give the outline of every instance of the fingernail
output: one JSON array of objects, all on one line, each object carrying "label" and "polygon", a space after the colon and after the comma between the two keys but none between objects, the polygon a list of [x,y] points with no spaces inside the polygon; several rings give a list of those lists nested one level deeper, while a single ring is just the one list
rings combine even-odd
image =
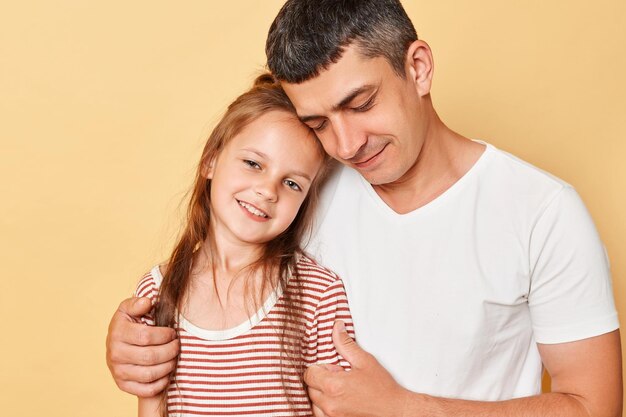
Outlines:
[{"label": "fingernail", "polygon": [[344,322],[342,321],[337,321],[337,327],[340,332],[344,332],[346,331]]}]

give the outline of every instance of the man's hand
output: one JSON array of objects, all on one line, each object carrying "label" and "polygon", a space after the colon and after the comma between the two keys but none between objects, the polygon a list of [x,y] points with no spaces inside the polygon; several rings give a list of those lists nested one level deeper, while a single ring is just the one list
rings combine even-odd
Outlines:
[{"label": "man's hand", "polygon": [[474,401],[440,398],[412,392],[400,387],[383,367],[369,354],[361,349],[340,327],[337,322],[333,331],[333,339],[336,349],[352,366],[352,371],[343,371],[341,367],[330,365],[318,365],[310,367],[305,373],[305,381],[309,386],[309,395],[314,404],[315,417],[329,416],[333,417],[356,416],[419,416],[448,417],[452,416],[477,417],[521,416],[530,417],[550,416],[559,417],[618,417],[622,415],[622,379],[620,337],[619,330],[574,342],[550,345],[538,345],[544,365],[552,377],[552,392],[544,394],[501,401]]},{"label": "man's hand", "polygon": [[362,350],[352,338],[346,333],[344,323],[338,320],[334,325],[332,337],[335,347],[340,355],[350,363],[353,368],[349,371],[345,371],[338,366],[324,364],[311,366],[305,371],[304,379],[308,387],[309,395],[313,403],[316,416],[326,415],[331,417],[352,416],[366,416],[401,415],[403,409],[409,393],[399,385],[372,355]]},{"label": "man's hand", "polygon": [[179,345],[174,329],[162,327],[155,327],[147,326],[139,322],[140,317],[148,313],[152,307],[150,299],[146,298],[129,298],[122,302],[113,316],[110,323],[106,342],[107,348],[107,364],[116,383],[121,390],[142,397],[150,397],[154,396],[166,388],[169,382],[169,374],[175,369],[175,359],[179,351]]}]

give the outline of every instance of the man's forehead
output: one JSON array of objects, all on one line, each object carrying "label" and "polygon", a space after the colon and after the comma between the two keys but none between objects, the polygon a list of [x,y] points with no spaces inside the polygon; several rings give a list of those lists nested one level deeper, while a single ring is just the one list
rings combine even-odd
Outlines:
[{"label": "man's forehead", "polygon": [[332,64],[315,77],[301,83],[282,83],[284,89],[298,112],[300,116],[311,112],[330,111],[351,95],[362,92],[380,84],[383,78],[396,76],[388,63],[383,57],[365,58],[355,52],[352,48],[348,48],[338,62]]}]

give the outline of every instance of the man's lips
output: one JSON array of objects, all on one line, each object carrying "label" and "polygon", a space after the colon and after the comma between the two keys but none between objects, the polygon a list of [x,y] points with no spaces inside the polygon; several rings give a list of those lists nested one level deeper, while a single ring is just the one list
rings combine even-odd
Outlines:
[{"label": "man's lips", "polygon": [[376,162],[377,157],[380,156],[387,146],[389,144],[385,144],[380,150],[372,156],[366,159],[362,160],[358,162],[353,162],[354,165],[359,168],[366,168],[370,166],[375,162]]}]

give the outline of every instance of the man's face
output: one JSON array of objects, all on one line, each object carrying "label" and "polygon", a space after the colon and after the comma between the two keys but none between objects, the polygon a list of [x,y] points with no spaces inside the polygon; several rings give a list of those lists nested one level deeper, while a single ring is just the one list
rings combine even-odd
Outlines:
[{"label": "man's face", "polygon": [[418,91],[415,80],[408,71],[405,79],[398,76],[384,57],[366,58],[360,55],[356,46],[350,45],[345,51],[340,60],[314,78],[299,84],[283,83],[283,87],[294,105],[301,120],[314,130],[327,153],[344,164],[358,170],[363,177],[374,185],[387,184],[402,180],[416,163],[426,133],[427,123],[423,100]]}]

